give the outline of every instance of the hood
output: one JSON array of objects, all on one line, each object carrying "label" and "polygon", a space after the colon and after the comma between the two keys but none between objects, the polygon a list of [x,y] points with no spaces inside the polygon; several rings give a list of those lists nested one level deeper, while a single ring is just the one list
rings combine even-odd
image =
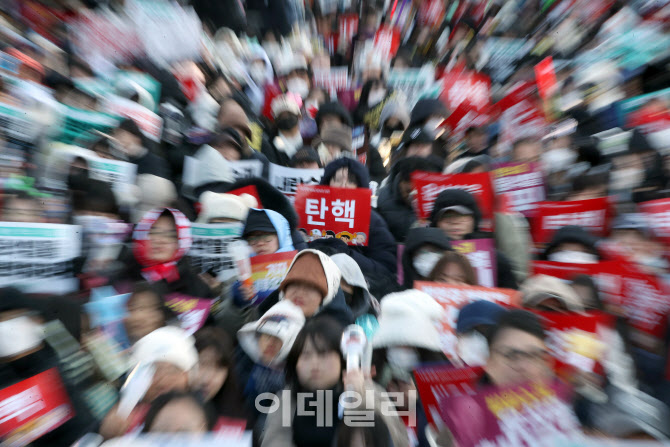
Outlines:
[{"label": "hood", "polygon": [[234,175],[229,162],[215,149],[208,145],[203,145],[195,155],[195,159],[199,162],[198,167],[198,174],[193,185],[195,187],[212,183],[220,183],[218,182],[230,183],[235,180]]},{"label": "hood", "polygon": [[402,258],[402,262],[404,275],[404,286],[412,289],[414,280],[420,277],[416,272],[412,263],[412,259],[416,251],[422,246],[428,244],[432,245],[444,250],[451,250],[451,245],[449,239],[442,230],[435,228],[414,228],[409,231],[406,238],[405,247]]},{"label": "hood", "polygon": [[329,102],[322,104],[319,108],[315,118],[318,128],[320,128],[321,123],[324,117],[328,115],[333,115],[339,117],[343,124],[349,128],[353,128],[353,121],[351,115],[343,105],[337,101]]},{"label": "hood", "polygon": [[[306,253],[311,253],[317,256],[325,274],[327,286],[327,292],[322,302],[321,309],[327,306],[333,299],[340,289],[341,273],[337,265],[327,255],[320,251],[311,249],[305,249],[298,253],[293,260],[287,272],[286,276],[289,276],[297,260]],[[284,293],[282,289],[279,296],[280,301],[284,299]],[[281,284],[279,288],[283,288]]]},{"label": "hood", "polygon": [[438,219],[441,210],[448,207],[457,206],[462,206],[472,210],[474,219],[474,227],[473,232],[478,231],[480,220],[481,222],[481,212],[473,195],[466,191],[465,190],[453,188],[442,191],[436,198],[433,209],[431,213],[431,226],[434,227],[437,225]]},{"label": "hood", "polygon": [[343,157],[344,158],[339,158],[331,162],[325,167],[324,172],[320,182],[321,185],[329,185],[331,179],[339,169],[347,167],[350,173],[353,173],[357,179],[358,187],[363,188],[369,188],[370,179],[368,171],[366,167],[356,160],[354,159]]},{"label": "hood", "polygon": [[[279,248],[276,253],[283,252],[292,251],[296,248],[294,248],[289,225],[286,219],[280,214],[272,210],[251,208],[249,214],[253,212],[260,213],[265,213],[270,222],[275,229],[279,242]],[[246,224],[245,227],[242,234],[246,234]]]},{"label": "hood", "polygon": [[265,334],[274,336],[282,340],[283,344],[280,350],[272,361],[268,366],[276,366],[282,363],[286,358],[297,336],[305,322],[305,318],[300,308],[289,301],[280,301],[271,308],[258,320],[244,325],[238,332],[238,339],[241,347],[250,358],[256,363],[261,363],[261,354],[258,349],[257,334]]},{"label": "hood", "polygon": [[331,256],[332,261],[338,266],[342,275],[342,279],[354,288],[354,292],[353,301],[350,305],[351,310],[356,318],[371,311],[377,315],[379,311],[379,304],[376,298],[371,295],[369,291],[367,282],[360,268],[354,259],[345,254],[340,253]]},{"label": "hood", "polygon": [[431,158],[411,157],[405,157],[398,160],[391,168],[388,178],[388,182],[392,184],[394,197],[399,201],[401,196],[398,187],[400,181],[405,180],[409,180],[412,172],[416,171],[437,172],[442,172],[442,165]]},{"label": "hood", "polygon": [[561,228],[556,231],[541,257],[546,260],[551,253],[560,245],[564,243],[578,243],[585,246],[597,255],[598,253],[596,246],[598,238],[590,234],[582,227],[574,225],[569,225]]},{"label": "hood", "polygon": [[449,114],[444,104],[438,99],[421,99],[416,104],[412,110],[409,126],[414,126],[423,124],[431,115],[448,116]]}]

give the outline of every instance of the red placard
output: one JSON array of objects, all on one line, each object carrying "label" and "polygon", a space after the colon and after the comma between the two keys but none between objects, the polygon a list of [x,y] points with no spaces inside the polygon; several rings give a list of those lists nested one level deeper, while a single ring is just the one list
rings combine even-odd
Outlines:
[{"label": "red placard", "polygon": [[233,190],[228,192],[228,194],[232,194],[238,196],[244,194],[248,194],[254,197],[257,202],[257,206],[254,208],[260,209],[264,209],[258,193],[257,189],[255,185],[249,185],[244,187]]},{"label": "red placard", "polygon": [[538,203],[545,199],[545,190],[543,174],[539,163],[503,163],[497,165],[491,172],[492,179],[496,194],[501,195],[505,195],[506,199],[509,199],[508,210],[520,212],[527,216],[531,216]]},{"label": "red placard", "polygon": [[442,399],[453,396],[458,396],[464,394],[474,394],[477,387],[477,383],[483,375],[483,369],[480,367],[473,367],[457,368],[447,363],[421,367],[414,371],[415,384],[428,421],[435,426],[443,425],[439,412],[439,403]]},{"label": "red placard", "polygon": [[514,142],[522,138],[540,138],[545,135],[546,120],[540,103],[535,93],[535,84],[531,82],[520,82],[510,90],[510,92],[494,106],[498,115],[501,129],[499,140],[500,151],[506,152],[510,150]]},{"label": "red placard", "polygon": [[554,95],[557,89],[557,83],[554,69],[553,58],[550,55],[535,66],[536,82],[540,96],[545,100]]},{"label": "red placard", "polygon": [[454,69],[441,75],[444,87],[440,95],[440,99],[451,112],[444,124],[450,129],[450,133],[458,138],[462,138],[468,127],[474,126],[478,127],[487,124],[491,117],[491,97],[490,93],[491,81],[489,77],[478,72],[464,71]]},{"label": "red placard", "polygon": [[417,194],[417,216],[421,219],[429,219],[435,200],[441,191],[448,189],[462,189],[471,193],[475,198],[482,214],[480,229],[486,231],[492,231],[493,226],[494,195],[489,173],[476,173],[444,174],[416,171],[410,177]]},{"label": "red placard", "polygon": [[662,241],[666,245],[670,244],[670,198],[666,198],[642,203],[639,206],[640,211],[646,214],[647,222],[652,229],[656,237]]},{"label": "red placard", "polygon": [[611,215],[609,198],[605,197],[584,200],[561,202],[538,202],[535,216],[531,221],[531,233],[535,244],[544,244],[549,242],[555,231],[565,226],[572,225],[580,226],[596,236],[606,236],[608,232],[608,226]]},{"label": "red placard", "polygon": [[400,38],[400,33],[398,29],[394,27],[384,25],[380,27],[375,35],[374,41],[374,45],[377,51],[380,51],[382,55],[387,55],[390,57],[394,57],[399,49],[401,39]]},{"label": "red placard", "polygon": [[57,369],[52,368],[0,391],[0,436],[3,440],[3,445],[24,446],[55,429],[72,418],[75,414]]},{"label": "red placard", "polygon": [[366,188],[349,189],[345,188],[336,188],[319,185],[303,185],[298,186],[295,198],[295,208],[299,218],[299,225],[307,231],[311,239],[316,239],[324,237],[335,237],[345,241],[350,245],[360,245],[367,246],[370,232],[371,198],[371,191]]}]

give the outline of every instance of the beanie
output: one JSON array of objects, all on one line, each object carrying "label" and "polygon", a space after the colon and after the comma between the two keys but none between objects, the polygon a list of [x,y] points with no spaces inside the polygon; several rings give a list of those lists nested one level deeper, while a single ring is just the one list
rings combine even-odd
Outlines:
[{"label": "beanie", "polygon": [[317,254],[310,252],[307,252],[297,255],[289,271],[279,286],[279,291],[284,292],[287,286],[294,283],[302,283],[307,284],[317,289],[321,293],[324,298],[328,295],[328,283],[324,269],[320,259]]},{"label": "beanie", "polygon": [[338,126],[334,127],[331,127],[325,130],[321,134],[321,139],[324,144],[332,144],[340,147],[343,151],[350,152],[352,151],[352,134],[351,129],[343,126]]},{"label": "beanie", "polygon": [[332,115],[337,116],[345,127],[353,128],[353,122],[352,118],[350,114],[341,103],[337,101],[332,102],[325,103],[320,106],[315,119],[318,128],[320,129],[321,123],[325,116]]}]

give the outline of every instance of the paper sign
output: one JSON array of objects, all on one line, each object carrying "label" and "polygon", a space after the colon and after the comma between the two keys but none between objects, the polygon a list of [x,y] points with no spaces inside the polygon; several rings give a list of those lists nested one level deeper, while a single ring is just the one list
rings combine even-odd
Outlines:
[{"label": "paper sign", "polygon": [[417,193],[417,216],[421,219],[429,219],[436,199],[439,193],[447,189],[462,189],[469,192],[474,196],[482,215],[482,219],[480,223],[480,230],[491,231],[493,227],[493,218],[494,196],[490,177],[488,173],[441,174],[417,171],[412,173],[411,180]]},{"label": "paper sign", "polygon": [[314,85],[325,89],[332,94],[341,91],[346,90],[349,86],[349,80],[348,67],[344,66],[345,67],[332,67],[328,69],[318,69],[313,71],[313,77]]},{"label": "paper sign", "polygon": [[645,214],[647,223],[652,230],[656,238],[660,239],[666,246],[670,243],[670,199],[666,198],[642,203],[638,205],[641,212]]},{"label": "paper sign", "polygon": [[504,98],[495,104],[496,113],[499,117],[500,128],[499,147],[503,153],[509,152],[516,141],[523,138],[542,138],[546,133],[546,121],[542,107],[535,93],[535,84],[531,82],[520,82],[511,89]]},{"label": "paper sign", "polygon": [[2,446],[13,447],[23,447],[60,426],[72,418],[75,414],[60,376],[56,368],[52,368],[0,391],[0,436],[3,440]]},{"label": "paper sign", "polygon": [[87,158],[91,178],[114,184],[134,184],[137,169],[137,165],[131,163],[92,156]]},{"label": "paper sign", "polygon": [[290,199],[295,197],[299,185],[318,185],[323,175],[324,169],[304,169],[284,167],[279,165],[270,164],[269,175],[270,183]]},{"label": "paper sign", "polygon": [[456,396],[464,394],[471,395],[476,393],[477,383],[483,375],[483,369],[479,367],[456,368],[448,363],[420,367],[414,371],[415,384],[428,421],[439,429],[444,426],[442,419],[439,412],[439,402],[443,399],[450,396]]},{"label": "paper sign", "polygon": [[230,191],[226,193],[239,196],[243,194],[248,194],[252,196],[256,199],[257,205],[254,207],[258,209],[263,209],[263,206],[258,193],[257,189],[255,185],[250,185]]},{"label": "paper sign", "polygon": [[254,305],[258,304],[273,291],[277,289],[288,271],[290,265],[298,251],[285,252],[254,256],[250,258],[252,275],[251,276],[256,294],[255,300],[250,304]]},{"label": "paper sign", "polygon": [[0,286],[16,286],[29,293],[53,293],[62,294],[76,291],[78,287],[78,280],[73,277],[73,259],[81,254],[81,227],[74,225],[27,223],[0,222]]},{"label": "paper sign", "polygon": [[480,60],[485,62],[486,71],[490,73],[493,81],[499,83],[503,83],[517,70],[517,66],[526,55],[531,51],[534,46],[533,41],[522,39],[500,38],[494,38],[488,37],[480,53],[481,57]]},{"label": "paper sign", "polygon": [[155,113],[138,103],[122,97],[114,95],[110,95],[105,98],[102,107],[103,110],[112,115],[119,116],[132,119],[137,125],[145,136],[151,140],[158,143],[161,141],[163,121],[164,120]]},{"label": "paper sign", "polygon": [[445,310],[445,317],[437,326],[440,336],[440,341],[444,354],[451,358],[458,358],[456,350],[456,339],[455,330],[459,311],[465,305],[478,300],[485,300],[508,306],[520,306],[520,297],[519,292],[511,289],[481,287],[475,286],[456,286],[443,283],[418,281],[413,284],[415,289],[425,292],[436,300]]},{"label": "paper sign", "polygon": [[501,195],[505,193],[510,201],[509,204],[511,210],[523,213],[525,216],[529,216],[536,207],[537,203],[545,200],[545,190],[543,174],[539,163],[505,163],[497,165],[491,172],[491,175],[496,194]]},{"label": "paper sign", "polygon": [[231,255],[229,251],[229,246],[233,241],[238,240],[242,232],[243,227],[241,223],[209,224],[191,223],[192,246],[188,253],[193,268],[198,272],[210,272],[221,281],[231,278],[235,275],[235,266]]},{"label": "paper sign", "polygon": [[535,74],[539,95],[545,100],[550,98],[557,92],[557,83],[554,69],[553,58],[550,55],[535,66]]},{"label": "paper sign", "polygon": [[569,393],[565,384],[557,382],[550,384],[536,383],[507,388],[491,387],[474,395],[464,395],[444,398],[440,403],[440,412],[458,447],[473,447],[480,446],[499,447],[508,446],[531,447],[543,445],[549,445],[557,439],[580,439],[582,435],[579,423],[571,407]]},{"label": "paper sign", "polygon": [[94,131],[96,131],[108,134],[117,126],[120,121],[118,117],[103,113],[85,110],[64,105],[61,105],[61,113],[63,122],[61,131],[56,139],[63,143],[83,145],[90,143],[99,138],[99,134]]},{"label": "paper sign", "polygon": [[609,199],[606,197],[583,200],[562,202],[538,202],[535,217],[531,221],[531,234],[535,243],[540,244],[548,243],[556,230],[569,225],[577,225],[597,236],[605,236],[608,232],[608,226],[610,215]]},{"label": "paper sign", "polygon": [[172,294],[165,297],[165,303],[171,310],[177,314],[182,328],[190,335],[194,334],[198,330],[204,326],[210,312],[212,306],[213,300],[209,299],[204,299],[186,296],[178,294]]},{"label": "paper sign", "polygon": [[427,64],[420,68],[415,68],[393,69],[388,72],[387,85],[397,92],[402,92],[404,95],[404,101],[408,110],[411,110],[418,101],[423,98],[437,98],[441,89],[441,85],[435,82],[435,71],[432,65]]},{"label": "paper sign", "polygon": [[362,245],[367,246],[370,232],[371,198],[371,191],[366,188],[349,189],[345,188],[335,188],[318,185],[300,185],[295,196],[295,208],[299,218],[299,226],[306,230],[311,240],[326,237],[336,237],[346,242],[350,245]]},{"label": "paper sign", "polygon": [[468,260],[476,272],[478,285],[485,287],[497,287],[497,272],[495,248],[495,244],[493,239],[474,239],[472,240],[451,241],[451,245],[454,250],[466,256]]},{"label": "paper sign", "polygon": [[247,178],[262,177],[263,163],[259,160],[241,160],[237,161],[229,162],[231,169],[236,180]]},{"label": "paper sign", "polygon": [[390,57],[394,57],[398,50],[400,45],[400,33],[397,28],[384,25],[382,25],[375,34],[374,42],[375,50],[380,52],[384,58],[388,56]]}]

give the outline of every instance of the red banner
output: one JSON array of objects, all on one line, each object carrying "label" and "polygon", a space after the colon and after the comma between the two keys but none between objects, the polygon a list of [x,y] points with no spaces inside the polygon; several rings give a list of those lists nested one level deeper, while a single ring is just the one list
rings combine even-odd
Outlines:
[{"label": "red banner", "polygon": [[350,245],[360,245],[367,246],[370,232],[371,198],[371,191],[366,188],[349,189],[345,188],[336,188],[318,185],[299,185],[295,197],[295,208],[299,218],[299,224],[301,228],[305,229],[312,240],[324,237],[336,237],[346,242]]},{"label": "red banner", "polygon": [[0,391],[0,436],[3,440],[2,445],[21,446],[27,445],[45,434],[50,432],[69,420],[74,416],[74,412],[59,374],[56,368],[52,368]]},{"label": "red banner", "polygon": [[557,89],[557,83],[554,69],[553,58],[550,55],[535,66],[535,74],[538,91],[541,97],[546,100],[555,94]]},{"label": "red banner", "polygon": [[447,189],[462,189],[471,193],[475,198],[482,214],[482,220],[480,224],[480,229],[486,231],[492,231],[493,226],[494,195],[489,173],[442,174],[417,171],[411,174],[411,178],[414,188],[417,192],[417,215],[421,220],[430,218],[434,203],[439,193]]},{"label": "red banner", "polygon": [[545,199],[545,190],[543,174],[539,163],[504,163],[497,165],[491,172],[496,193],[499,195],[505,194],[509,201],[509,210],[520,212],[527,216],[531,215],[538,203]]},{"label": "red banner", "polygon": [[499,140],[499,144],[501,151],[505,152],[510,150],[514,142],[522,138],[541,138],[545,133],[546,120],[540,104],[535,95],[535,84],[531,82],[524,82],[517,85],[502,99],[494,105],[499,116],[499,120],[501,128]]},{"label": "red banner", "polygon": [[537,204],[536,215],[531,221],[531,232],[534,242],[538,244],[544,244],[549,242],[555,231],[565,226],[572,225],[580,226],[596,236],[606,236],[608,232],[608,225],[611,215],[611,210],[608,197],[584,200],[561,202],[541,202]]},{"label": "red banner", "polygon": [[244,187],[233,190],[227,193],[239,196],[243,194],[248,194],[254,197],[257,202],[257,206],[254,208],[260,209],[264,209],[258,193],[257,189],[255,185],[249,185]]},{"label": "red banner", "polygon": [[665,245],[670,245],[670,198],[666,198],[642,203],[639,206],[640,211],[646,214],[647,222],[652,229],[655,236],[662,241]]},{"label": "red banner", "polygon": [[390,57],[394,57],[399,49],[401,39],[400,38],[400,33],[398,29],[394,27],[384,25],[380,27],[375,35],[374,41],[374,45],[377,51],[380,51],[383,57],[387,55]]},{"label": "red banner", "polygon": [[491,81],[489,77],[481,73],[467,71],[453,70],[443,74],[442,79],[444,87],[440,96],[441,100],[451,112],[445,123],[451,134],[461,139],[468,127],[479,127],[488,123],[491,117]]}]

